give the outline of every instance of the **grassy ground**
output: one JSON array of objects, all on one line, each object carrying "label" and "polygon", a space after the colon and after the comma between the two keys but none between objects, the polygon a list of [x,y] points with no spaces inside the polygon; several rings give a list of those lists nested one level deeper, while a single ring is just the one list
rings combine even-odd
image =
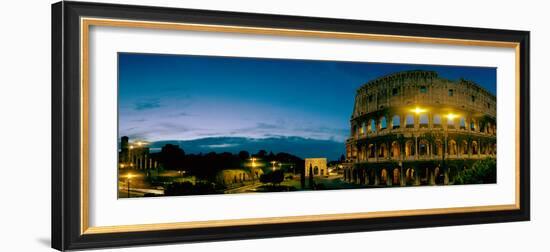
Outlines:
[{"label": "grassy ground", "polygon": [[[354,184],[345,182],[342,180],[342,176],[330,176],[328,177],[314,177],[314,183],[320,187],[321,183],[324,188],[323,190],[346,189],[362,188],[373,187],[371,186]],[[306,188],[301,188],[301,183],[299,177],[295,177],[294,179],[290,180],[286,180],[281,183],[281,185],[286,186],[294,186],[298,190],[311,190],[309,183],[309,178],[306,177]]]},{"label": "grassy ground", "polygon": [[[139,191],[139,189],[158,189],[162,190],[162,185],[167,183],[170,184],[174,182],[190,182],[194,184],[197,182],[195,177],[182,174],[175,171],[150,171],[149,178],[144,171],[137,171],[133,170],[128,173],[127,171],[120,171],[118,196],[124,198],[128,197],[127,188],[127,175],[131,173],[131,188],[130,197],[143,197],[144,193]],[[227,193],[261,192],[280,189],[286,191],[313,190],[309,183],[309,178],[306,178],[306,187],[302,188],[299,175],[285,174],[285,180],[279,185],[275,187],[270,184],[265,184],[258,181],[247,181],[240,183],[229,185],[225,191]],[[330,176],[328,177],[315,177],[314,182],[316,186],[316,190],[327,190],[344,189],[365,188],[374,186],[361,185],[344,182],[341,176]],[[152,184],[148,182],[153,180]]]}]

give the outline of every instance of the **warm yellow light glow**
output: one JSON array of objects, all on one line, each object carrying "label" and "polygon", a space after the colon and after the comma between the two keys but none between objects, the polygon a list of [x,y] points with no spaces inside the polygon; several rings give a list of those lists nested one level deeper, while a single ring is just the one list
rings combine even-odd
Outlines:
[{"label": "warm yellow light glow", "polygon": [[458,117],[458,115],[451,113],[449,113],[446,117],[448,118],[446,119],[453,120]]},{"label": "warm yellow light glow", "polygon": [[126,177],[129,181],[133,176],[134,178],[134,175],[130,173],[129,172],[126,176]]},{"label": "warm yellow light glow", "polygon": [[275,168],[275,164],[278,162],[274,161],[269,162],[272,164],[272,169],[274,172]]},{"label": "warm yellow light glow", "polygon": [[256,168],[257,166],[256,162],[255,164],[256,159],[257,158],[253,157],[251,159],[252,163],[251,161],[251,166],[252,168]]},{"label": "warm yellow light glow", "polygon": [[423,108],[417,107],[416,107],[410,111],[413,112],[417,114],[420,114],[426,112],[427,110]]}]

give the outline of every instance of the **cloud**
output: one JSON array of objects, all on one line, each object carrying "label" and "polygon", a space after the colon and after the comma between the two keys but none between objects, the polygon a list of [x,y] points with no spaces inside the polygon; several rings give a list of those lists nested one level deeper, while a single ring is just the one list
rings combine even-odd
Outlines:
[{"label": "cloud", "polygon": [[143,101],[139,101],[134,104],[134,109],[139,111],[143,110],[147,110],[161,107],[160,102],[158,99],[153,99],[151,100]]},{"label": "cloud", "polygon": [[284,128],[283,126],[279,125],[265,123],[259,122],[261,123],[257,123],[255,128],[258,129],[280,129]]},{"label": "cloud", "polygon": [[218,144],[204,145],[200,145],[200,147],[213,148],[225,148],[238,146],[238,144],[222,143],[223,144]]},{"label": "cloud", "polygon": [[179,112],[181,113],[177,113],[176,116],[186,117],[189,116],[193,116],[193,115],[186,112]]}]

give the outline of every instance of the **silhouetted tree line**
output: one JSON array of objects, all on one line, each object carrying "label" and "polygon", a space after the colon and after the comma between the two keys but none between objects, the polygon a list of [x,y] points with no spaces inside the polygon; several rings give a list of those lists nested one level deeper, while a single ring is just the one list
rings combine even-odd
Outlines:
[{"label": "silhouetted tree line", "polygon": [[288,165],[282,167],[289,170],[287,171],[299,173],[304,170],[304,160],[291,154],[281,152],[276,154],[262,150],[255,154],[251,154],[245,150],[235,154],[227,152],[220,153],[212,152],[205,154],[201,153],[197,154],[187,154],[180,146],[172,144],[167,144],[157,153],[152,153],[151,156],[160,163],[163,169],[170,170],[185,170],[189,175],[193,175],[200,179],[212,181],[214,180],[219,171],[226,169],[245,168],[245,164],[249,163],[252,156],[261,160],[256,162],[264,162],[267,168],[271,169],[269,162],[274,161],[281,162],[285,164],[293,164],[291,169]]}]

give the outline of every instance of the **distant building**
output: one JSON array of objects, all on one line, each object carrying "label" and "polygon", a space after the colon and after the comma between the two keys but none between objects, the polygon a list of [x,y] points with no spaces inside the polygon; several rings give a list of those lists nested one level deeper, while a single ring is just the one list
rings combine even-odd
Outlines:
[{"label": "distant building", "polygon": [[327,163],[327,158],[306,158],[305,161],[305,174],[306,176],[310,176],[310,166],[312,169],[313,176],[328,176]]},{"label": "distant building", "polygon": [[228,186],[231,185],[244,182],[247,181],[259,180],[259,178],[263,173],[261,169],[255,171],[255,174],[252,174],[250,170],[242,169],[226,169],[218,172],[216,178],[216,182],[220,184]]},{"label": "distant building", "polygon": [[119,168],[124,169],[152,169],[157,168],[157,162],[150,157],[150,150],[147,142],[141,141],[129,142],[129,139],[126,135],[121,138],[121,147],[119,153]]}]

